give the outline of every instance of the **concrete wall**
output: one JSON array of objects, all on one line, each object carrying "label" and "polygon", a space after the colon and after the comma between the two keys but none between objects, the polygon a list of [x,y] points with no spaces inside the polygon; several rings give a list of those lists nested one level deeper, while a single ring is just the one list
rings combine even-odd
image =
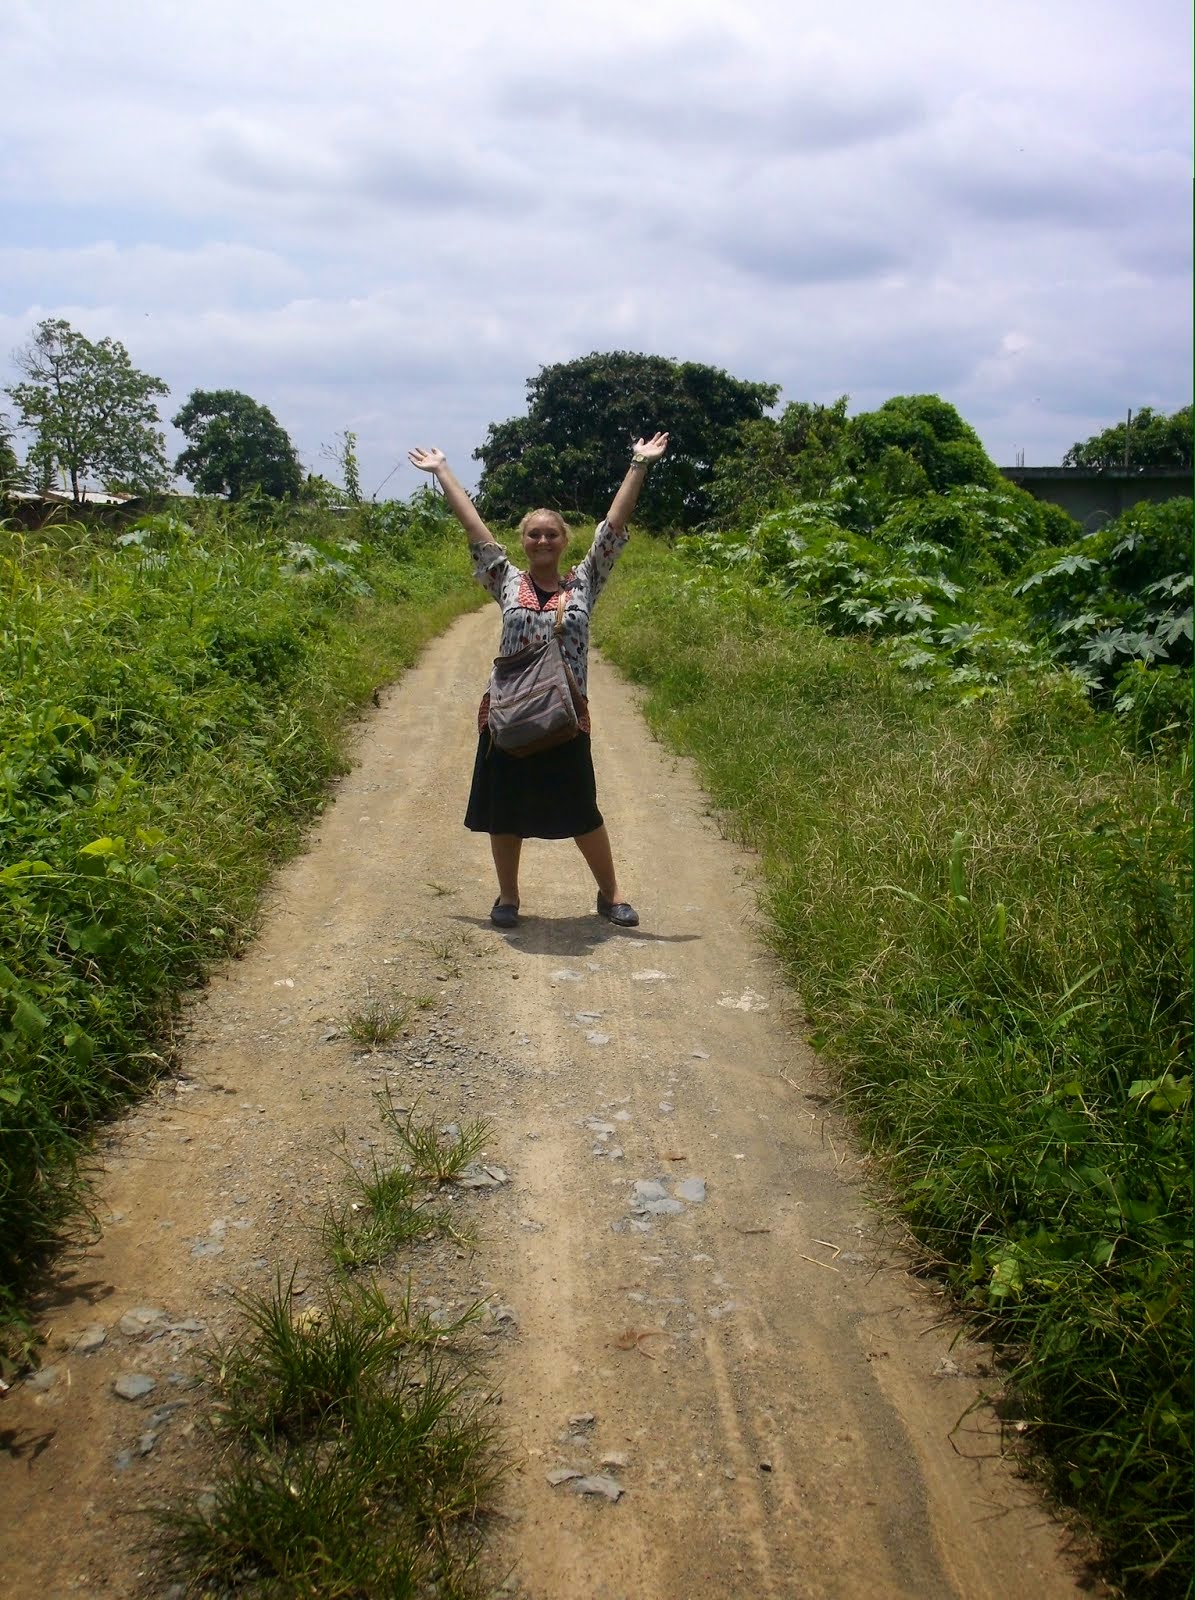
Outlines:
[{"label": "concrete wall", "polygon": [[1094,532],[1128,508],[1142,501],[1165,501],[1173,498],[1192,496],[1193,474],[1189,468],[1121,468],[1101,470],[1087,468],[1007,467],[1000,469],[1003,475],[1039,499],[1056,504],[1078,521],[1086,532]]}]

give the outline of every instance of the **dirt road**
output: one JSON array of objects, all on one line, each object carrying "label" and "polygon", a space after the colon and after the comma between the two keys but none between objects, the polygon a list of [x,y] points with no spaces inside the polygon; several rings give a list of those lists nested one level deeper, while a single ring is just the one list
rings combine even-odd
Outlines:
[{"label": "dirt road", "polygon": [[[415,1293],[435,1308],[493,1295],[492,1376],[513,1461],[494,1550],[496,1580],[532,1600],[767,1600],[794,1597],[1044,1600],[1078,1593],[1060,1531],[998,1456],[998,1437],[982,1413],[959,1421],[984,1383],[984,1352],[951,1342],[934,1290],[907,1277],[867,1204],[860,1162],[823,1114],[822,1084],[752,923],[751,859],[721,838],[690,772],[649,738],[627,687],[598,660],[591,676],[600,798],[642,926],[630,937],[597,920],[584,866],[571,844],[529,844],[522,878],[523,922],[511,936],[490,929],[491,873],[486,845],[459,824],[475,735],[472,711],[495,637],[489,611],[461,619],[362,726],[357,760],[302,856],[281,874],[260,940],[197,1001],[179,1075],[112,1134],[99,1190],[103,1238],[68,1257],[45,1302],[48,1374],[13,1390],[2,1408],[3,1592],[14,1597],[163,1595],[169,1589],[145,1570],[143,1505],[203,1488],[204,1454],[188,1383],[196,1341],[233,1327],[236,1290],[269,1287],[278,1264],[315,1272],[311,1226],[342,1179],[336,1135],[343,1128],[350,1155],[376,1137],[379,1085],[444,1122],[485,1115],[496,1123],[488,1154],[512,1180],[495,1193],[470,1197],[484,1239],[476,1257],[416,1256]],[[396,1055],[358,1056],[336,1026],[367,993],[431,998]],[[557,1468],[604,1475],[625,1490],[616,1503],[547,1481]],[[153,1391],[130,1401],[113,1392],[120,1375],[153,1379]]]}]

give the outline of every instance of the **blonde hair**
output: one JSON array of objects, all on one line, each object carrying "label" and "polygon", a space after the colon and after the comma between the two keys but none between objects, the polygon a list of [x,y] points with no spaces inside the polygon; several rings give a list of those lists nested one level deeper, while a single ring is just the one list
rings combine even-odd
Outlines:
[{"label": "blonde hair", "polygon": [[570,530],[562,515],[557,511],[547,508],[539,508],[526,514],[519,523],[518,529],[520,537],[524,535],[533,519],[544,517],[550,518],[567,542],[570,535]]}]

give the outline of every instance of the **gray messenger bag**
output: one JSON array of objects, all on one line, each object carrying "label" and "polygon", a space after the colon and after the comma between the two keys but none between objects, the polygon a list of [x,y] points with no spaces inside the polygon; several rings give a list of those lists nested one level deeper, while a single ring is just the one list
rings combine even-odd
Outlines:
[{"label": "gray messenger bag", "polygon": [[511,656],[499,656],[494,660],[489,689],[488,727],[493,743],[510,756],[524,757],[572,740],[580,730],[581,697],[561,647],[566,605],[562,599],[558,606],[555,626],[549,640],[527,646]]}]

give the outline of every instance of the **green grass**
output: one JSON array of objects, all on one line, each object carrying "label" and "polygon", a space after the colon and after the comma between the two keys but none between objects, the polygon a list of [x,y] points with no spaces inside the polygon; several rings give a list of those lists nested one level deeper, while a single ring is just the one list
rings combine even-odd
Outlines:
[{"label": "green grass", "polygon": [[[363,1172],[348,1162],[353,1198],[343,1202],[330,1201],[323,1220],[323,1243],[328,1256],[341,1271],[349,1272],[387,1262],[400,1247],[435,1236],[450,1237],[467,1244],[467,1233],[443,1211],[430,1203],[426,1181],[408,1166],[381,1162],[372,1154],[369,1172]],[[417,1137],[439,1145],[435,1130],[428,1130]]]},{"label": "green grass", "polygon": [[385,999],[371,993],[357,1006],[345,1015],[342,1024],[353,1043],[366,1050],[386,1047],[404,1034],[415,1008],[415,1001],[405,998]]},{"label": "green grass", "polygon": [[451,1133],[415,1124],[413,1110],[404,1116],[389,1108],[385,1113],[385,1119],[398,1141],[407,1160],[411,1175],[428,1183],[439,1184],[451,1183],[460,1177],[466,1168],[484,1149],[494,1130],[492,1122],[486,1119],[476,1119]]},{"label": "green grass", "polygon": [[1189,1593],[1191,1555],[1190,1110],[1191,972],[1189,752],[1171,742],[1144,757],[1123,749],[1122,728],[1068,680],[1044,675],[1010,683],[968,705],[916,693],[874,646],[825,636],[776,595],[700,574],[661,544],[636,542],[597,616],[600,644],[648,692],[647,717],[672,746],[694,756],[729,831],[761,852],[770,935],[886,1186],[973,1323],[993,1340],[1028,1417],[1039,1468],[1057,1497],[1089,1520],[1105,1543],[1111,1571],[1137,1593],[1170,1597]]},{"label": "green grass", "polygon": [[31,1333],[19,1310],[31,1277],[71,1226],[86,1226],[85,1156],[93,1129],[146,1086],[169,1056],[176,996],[251,937],[261,890],[275,866],[296,848],[333,775],[343,771],[347,726],[380,686],[394,679],[456,614],[479,602],[454,523],[432,505],[367,508],[344,522],[305,510],[239,513],[196,501],[186,512],[149,516],[126,532],[68,522],[31,534],[0,528],[0,1325],[7,1321],[9,1355],[20,1354]]},{"label": "green grass", "polygon": [[208,1356],[208,1388],[221,1455],[216,1484],[205,1507],[164,1513],[171,1570],[197,1593],[376,1600],[435,1595],[440,1600],[466,1600],[478,1593],[475,1571],[480,1552],[480,1520],[492,1501],[501,1466],[497,1434],[463,1340],[481,1308],[475,1305],[450,1324],[436,1325],[412,1311],[410,1293],[394,1304],[376,1281],[335,1279],[311,1309],[295,1310],[293,1280],[267,1296],[247,1296],[239,1302],[246,1326],[241,1336]]}]

